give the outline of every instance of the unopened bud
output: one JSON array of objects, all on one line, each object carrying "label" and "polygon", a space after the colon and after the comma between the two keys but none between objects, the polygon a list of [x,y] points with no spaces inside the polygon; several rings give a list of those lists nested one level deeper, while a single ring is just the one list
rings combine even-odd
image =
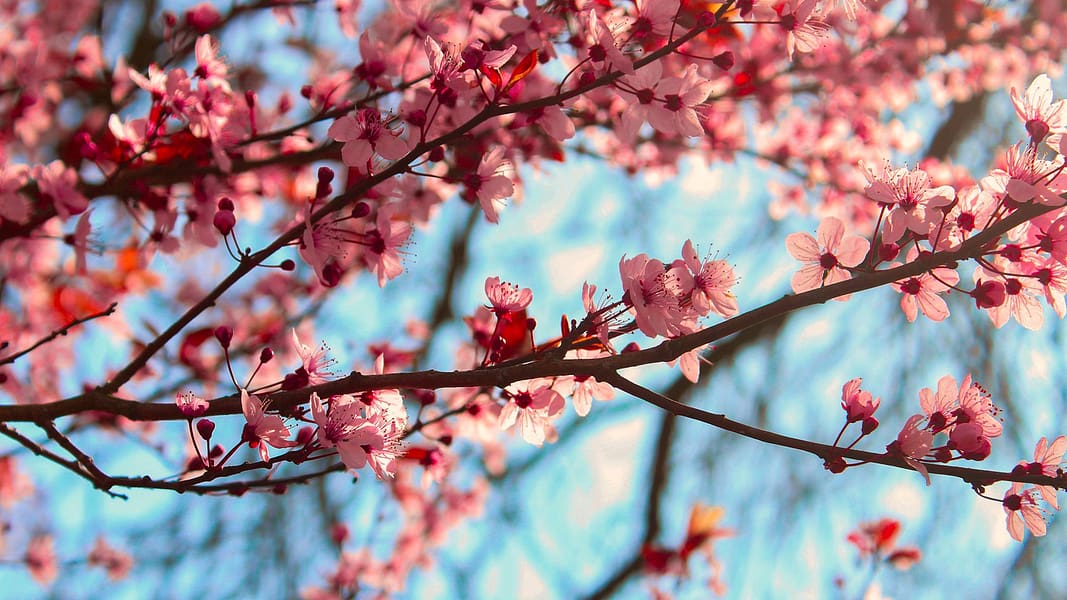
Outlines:
[{"label": "unopened bud", "polygon": [[205,441],[209,441],[215,428],[214,422],[209,419],[201,419],[196,424],[197,431]]},{"label": "unopened bud", "polygon": [[273,351],[270,347],[266,347],[261,350],[259,358],[259,362],[262,364],[269,362],[273,359],[274,355]]},{"label": "unopened bud", "polygon": [[219,326],[214,331],[214,335],[224,349],[228,349],[233,336],[233,329],[227,326]]}]

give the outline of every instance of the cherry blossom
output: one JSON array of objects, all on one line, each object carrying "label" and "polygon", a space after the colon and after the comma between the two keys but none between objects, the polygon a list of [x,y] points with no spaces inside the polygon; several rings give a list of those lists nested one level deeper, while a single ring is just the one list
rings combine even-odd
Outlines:
[{"label": "cherry blossom", "polygon": [[865,170],[868,182],[865,192],[868,197],[880,203],[889,210],[882,236],[883,242],[897,242],[908,230],[921,235],[925,235],[940,222],[941,211],[935,210],[951,203],[955,197],[955,191],[948,185],[932,187],[929,175],[921,169],[912,170],[904,169],[892,170],[886,165],[880,175],[869,168]]},{"label": "cherry blossom", "polygon": [[[827,217],[821,222],[817,232],[818,239],[806,233],[793,233],[786,237],[786,246],[791,255],[806,264],[792,277],[792,288],[794,292],[800,293],[849,279],[852,275],[844,268],[853,268],[860,264],[868,252],[870,244],[866,239],[853,234],[845,235],[844,224],[835,217]],[[847,295],[834,298],[843,301],[848,299]]]},{"label": "cherry blossom", "polygon": [[1024,484],[1017,482],[1013,482],[1011,487],[1005,494],[1002,502],[1006,517],[1007,529],[1012,538],[1019,542],[1023,540],[1024,527],[1030,530],[1032,535],[1040,537],[1046,534],[1045,513],[1037,503],[1035,496],[1038,491],[1034,488],[1022,489]]},{"label": "cherry blossom", "polygon": [[296,442],[289,440],[290,432],[282,417],[278,415],[267,415],[262,401],[255,395],[249,394],[246,389],[241,388],[241,399],[242,411],[246,419],[246,423],[242,437],[242,441],[247,441],[251,447],[258,448],[260,456],[263,461],[269,461],[269,454],[266,447],[268,445],[278,448],[287,448],[295,446]]},{"label": "cherry blossom", "polygon": [[376,154],[387,160],[398,160],[408,152],[408,145],[399,135],[398,131],[390,130],[382,120],[380,112],[370,108],[362,108],[349,115],[338,118],[330,127],[327,133],[332,139],[343,142],[341,153],[343,162],[349,166],[369,171],[368,166],[372,158]]},{"label": "cherry blossom", "polygon": [[1017,114],[1024,123],[1033,143],[1039,143],[1051,132],[1055,132],[1065,126],[1064,115],[1065,100],[1060,100],[1053,102],[1053,96],[1050,78],[1045,74],[1041,74],[1034,78],[1026,90],[1025,95],[1021,97],[1015,88],[1011,88],[1011,100]]},{"label": "cherry blossom", "polygon": [[918,425],[927,418],[923,415],[913,415],[907,421],[899,433],[897,439],[887,447],[887,451],[898,454],[906,463],[920,473],[924,478],[928,487],[931,483],[929,473],[920,459],[924,458],[933,446],[934,435],[924,427]]},{"label": "cherry blossom", "polygon": [[313,349],[300,341],[297,330],[291,330],[293,346],[301,360],[301,366],[297,371],[300,376],[301,384],[295,387],[303,387],[309,385],[318,385],[327,381],[335,375],[329,370],[337,361],[329,356],[330,349],[323,340],[317,349]]},{"label": "cherry blossom", "polygon": [[190,391],[188,392],[181,392],[176,395],[176,403],[180,411],[186,416],[190,418],[200,417],[207,412],[210,403]]},{"label": "cherry blossom", "polygon": [[850,423],[862,421],[871,418],[880,405],[880,399],[872,397],[871,393],[860,389],[862,378],[855,378],[846,383],[842,389],[842,408],[847,412],[847,421]]},{"label": "cherry blossom", "polygon": [[528,288],[524,288],[509,282],[502,282],[499,277],[494,276],[486,279],[484,286],[486,295],[490,302],[493,312],[499,316],[511,313],[516,313],[525,309],[531,304],[533,296],[532,291]]},{"label": "cherry blossom", "polygon": [[[1058,478],[1063,460],[1063,456],[1067,448],[1067,436],[1060,435],[1050,443],[1046,437],[1040,438],[1035,448],[1032,462],[1021,461],[1013,471],[1034,475],[1043,475]],[[1043,499],[1055,509],[1059,510],[1057,499],[1058,490],[1052,486],[1042,485],[1034,486],[1040,493]]]},{"label": "cherry blossom", "polygon": [[373,423],[362,417],[361,405],[353,396],[345,395],[334,396],[329,399],[329,410],[324,409],[322,401],[317,393],[313,392],[310,396],[310,403],[313,417],[317,426],[317,439],[323,448],[336,448],[339,456],[348,469],[355,470],[363,468],[367,464],[368,453],[374,449],[384,448],[385,442],[383,434]]},{"label": "cherry blossom", "polygon": [[640,254],[632,258],[623,257],[620,261],[620,274],[625,295],[624,299],[630,306],[636,322],[641,332],[650,337],[661,335],[669,337],[687,331],[684,321],[685,315],[680,309],[676,296],[677,286],[676,280],[668,275],[663,263],[644,254]]},{"label": "cherry blossom", "polygon": [[516,382],[508,386],[505,390],[508,401],[500,411],[500,429],[509,430],[517,424],[524,440],[532,445],[541,446],[546,440],[547,432],[551,427],[549,419],[563,411],[564,399],[553,388],[553,383],[549,378]]},{"label": "cherry blossom", "polygon": [[913,323],[919,312],[934,321],[941,321],[949,316],[948,303],[939,295],[946,292],[959,281],[959,275],[955,271],[944,268],[937,268],[932,271],[893,283],[893,288],[902,294],[901,307],[908,321]]},{"label": "cherry blossom", "polygon": [[506,150],[502,147],[496,147],[483,156],[476,171],[468,174],[462,178],[462,182],[468,191],[477,198],[485,214],[487,220],[492,223],[499,223],[499,211],[507,204],[503,201],[514,193],[514,185],[512,181],[506,174],[511,168],[511,163],[504,158]]},{"label": "cherry blossom", "polygon": [[370,263],[371,270],[376,273],[379,287],[384,287],[386,282],[400,276],[404,271],[399,249],[407,242],[412,230],[410,223],[393,218],[400,207],[396,204],[387,204],[379,208],[376,222],[377,228],[370,231],[366,234],[366,249],[364,255],[366,261]]}]

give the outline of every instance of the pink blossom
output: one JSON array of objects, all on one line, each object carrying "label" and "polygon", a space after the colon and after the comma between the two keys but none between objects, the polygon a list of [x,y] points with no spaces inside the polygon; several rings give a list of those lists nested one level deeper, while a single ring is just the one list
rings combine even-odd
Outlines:
[{"label": "pink blossom", "polygon": [[127,576],[133,565],[133,559],[130,554],[119,550],[113,547],[102,537],[98,537],[88,555],[87,561],[90,566],[98,566],[104,568],[107,573],[109,579],[113,582],[122,580]]},{"label": "pink blossom", "polygon": [[786,47],[788,56],[791,61],[796,50],[802,53],[814,52],[829,35],[830,26],[820,21],[811,20],[820,0],[788,0],[776,10],[777,0],[759,0],[758,4],[753,9],[753,18],[761,20],[778,20],[780,28],[786,32]]},{"label": "pink blossom", "polygon": [[651,35],[662,36],[668,36],[674,24],[674,19],[679,9],[680,4],[679,0],[635,0],[636,18],[631,27],[631,32],[635,40],[643,40]]},{"label": "pink blossom", "polygon": [[324,341],[314,350],[300,341],[296,329],[292,329],[291,333],[294,347],[301,360],[302,375],[306,375],[306,384],[299,386],[310,385],[318,385],[326,382],[335,375],[329,370],[337,361],[328,355],[330,349]]},{"label": "pink blossom", "polygon": [[221,86],[225,91],[229,92],[229,85],[226,80],[228,73],[228,68],[224,62],[218,58],[217,47],[209,35],[201,35],[195,43],[195,55],[197,66],[194,75],[199,78],[203,79],[213,85]]},{"label": "pink blossom", "polygon": [[705,132],[696,109],[703,104],[712,91],[712,83],[699,75],[696,65],[692,64],[687,67],[682,76],[668,78],[659,86],[657,91],[663,98],[664,105],[662,111],[650,111],[649,122],[657,130],[666,134],[675,134],[690,137],[702,137]]},{"label": "pink blossom", "polygon": [[188,392],[181,392],[176,395],[176,404],[182,414],[188,418],[193,418],[201,416],[206,413],[209,407],[209,403],[205,400],[194,393],[190,391]]},{"label": "pink blossom", "polygon": [[932,227],[940,223],[941,212],[935,209],[943,207],[951,203],[955,197],[955,190],[950,186],[931,187],[929,174],[919,168],[909,172],[906,168],[891,171],[886,164],[880,175],[868,168],[864,170],[869,183],[864,191],[868,197],[880,203],[889,210],[882,236],[883,241],[889,243],[898,241],[909,230],[920,235],[926,235]]},{"label": "pink blossom", "polygon": [[[590,60],[595,64],[604,63],[605,70],[617,70],[629,75],[634,73],[634,68],[631,60],[623,54],[617,45],[612,28],[603,22],[594,10],[588,10],[585,14],[586,36],[588,43],[587,50]],[[653,64],[660,62],[656,60]]]},{"label": "pink blossom", "polygon": [[728,290],[736,284],[737,279],[732,267],[724,260],[700,260],[690,239],[685,241],[682,250],[682,260],[673,262],[670,273],[677,277],[682,297],[688,295],[691,306],[701,317],[713,312],[727,319],[739,312],[736,297]]},{"label": "pink blossom", "polygon": [[443,47],[431,37],[427,36],[424,44],[431,71],[431,89],[439,93],[449,88],[458,91],[462,88],[464,79],[462,73],[465,68],[457,48],[451,44],[447,44]]},{"label": "pink blossom", "polygon": [[255,395],[249,394],[246,389],[241,388],[241,399],[242,411],[246,419],[242,440],[248,442],[251,447],[259,449],[260,456],[263,461],[269,461],[269,454],[266,447],[267,444],[276,448],[286,448],[295,446],[296,442],[289,440],[290,432],[282,417],[278,415],[267,415],[262,401]]},{"label": "pink blossom", "polygon": [[[902,294],[901,307],[909,322],[914,322],[919,311],[933,321],[942,321],[950,315],[947,304],[940,294],[947,292],[959,281],[959,275],[953,270],[946,268],[936,268],[931,271],[893,283],[892,287]],[[913,252],[909,254],[909,260],[913,260],[915,254],[913,246]]]},{"label": "pink blossom", "polygon": [[31,171],[31,176],[36,182],[43,199],[54,206],[59,216],[64,219],[72,215],[79,214],[88,209],[88,201],[77,189],[77,175],[74,170],[67,166],[61,161],[57,160],[45,165],[35,165]]},{"label": "pink blossom", "polygon": [[30,215],[30,207],[29,200],[18,191],[26,182],[29,169],[25,165],[9,164],[0,165],[0,218],[17,223],[25,223]]},{"label": "pink blossom", "polygon": [[532,290],[517,285],[509,282],[501,282],[500,278],[494,276],[486,279],[484,286],[486,295],[490,302],[493,312],[498,316],[511,313],[516,313],[526,309],[532,302]]},{"label": "pink blossom", "polygon": [[887,447],[887,451],[897,454],[909,465],[923,476],[928,487],[931,483],[928,471],[920,459],[924,458],[933,446],[934,434],[925,428],[919,427],[919,423],[926,419],[923,415],[912,415],[900,431],[896,440]]},{"label": "pink blossom", "polygon": [[320,445],[325,448],[336,448],[341,459],[348,469],[357,470],[364,467],[367,462],[367,453],[373,449],[380,449],[384,447],[384,436],[374,424],[362,417],[360,409],[361,405],[353,396],[347,395],[332,396],[329,400],[329,410],[324,409],[322,400],[314,391],[310,396],[312,415],[318,428],[317,437]]},{"label": "pink blossom", "polygon": [[872,397],[871,393],[860,389],[862,378],[854,378],[845,384],[842,389],[842,408],[847,412],[847,422],[851,423],[862,421],[873,416],[880,405],[880,399]]},{"label": "pink blossom", "polygon": [[620,261],[620,274],[625,295],[624,299],[630,306],[636,322],[641,332],[650,337],[661,335],[668,337],[687,331],[683,325],[685,314],[680,310],[676,294],[676,281],[667,275],[665,267],[659,260],[650,258],[643,253],[629,259],[624,256]]},{"label": "pink blossom", "polygon": [[[855,268],[865,257],[869,249],[869,241],[857,235],[845,235],[844,224],[835,217],[827,217],[821,222],[817,232],[817,239],[804,232],[790,234],[786,239],[786,245],[790,255],[806,264],[792,277],[792,288],[796,294],[850,279],[852,275],[842,267]],[[848,295],[835,298],[842,301],[848,299]]]},{"label": "pink blossom", "polygon": [[542,446],[546,439],[546,432],[550,427],[549,417],[557,415],[564,409],[564,398],[553,389],[553,381],[549,378],[514,382],[504,390],[508,400],[500,413],[500,429],[509,430],[517,424],[525,441],[536,446]]},{"label": "pink blossom", "polygon": [[372,270],[376,273],[379,286],[384,287],[386,281],[397,278],[403,273],[404,269],[398,249],[406,243],[411,233],[411,226],[408,222],[399,220],[393,218],[399,207],[396,203],[379,206],[376,222],[377,228],[366,233],[364,259],[369,262]]},{"label": "pink blossom", "polygon": [[[1035,447],[1033,461],[1028,463],[1024,461],[1019,462],[1013,473],[1018,471],[1030,475],[1041,475],[1058,478],[1063,460],[1063,456],[1067,448],[1067,437],[1060,435],[1050,444],[1046,437],[1042,437]],[[1055,509],[1059,510],[1057,499],[1058,490],[1054,487],[1045,485],[1034,486],[1040,493],[1043,499]]]},{"label": "pink blossom", "polygon": [[479,201],[488,221],[496,224],[499,220],[499,211],[507,204],[503,201],[514,193],[514,184],[506,174],[511,168],[511,163],[504,158],[506,149],[498,146],[483,155],[476,172],[469,173],[461,179],[468,192],[474,194]]},{"label": "pink blossom", "polygon": [[1006,492],[1002,502],[1006,517],[1007,529],[1012,538],[1019,542],[1023,540],[1024,525],[1035,536],[1044,536],[1046,532],[1045,511],[1038,505],[1035,496],[1037,490],[1033,488],[1022,490],[1024,484],[1020,482],[1013,482],[1011,488]]},{"label": "pink blossom", "polygon": [[399,137],[399,132],[390,130],[382,120],[380,112],[376,109],[362,108],[351,114],[338,118],[329,128],[327,134],[333,139],[344,143],[341,150],[342,160],[347,166],[365,170],[375,153],[388,160],[396,160],[402,158],[408,151],[407,143]]},{"label": "pink blossom", "polygon": [[1045,74],[1039,74],[1026,89],[1025,96],[1021,97],[1013,86],[1010,93],[1012,103],[1018,116],[1024,123],[1033,143],[1040,143],[1050,132],[1062,129],[1065,124],[1064,100],[1053,101],[1053,95],[1050,78]]},{"label": "pink blossom", "polygon": [[1045,160],[1037,157],[1036,148],[1024,144],[1020,142],[1008,148],[1005,155],[1005,169],[994,169],[990,175],[982,179],[980,183],[984,188],[1001,195],[1009,195],[1014,202],[1024,203],[1033,201],[1046,206],[1062,206],[1065,201],[1059,194],[1067,184],[1060,175],[1064,158],[1058,155],[1054,161]]},{"label": "pink blossom", "polygon": [[23,561],[26,565],[32,578],[40,584],[46,586],[52,583],[58,574],[58,564],[54,549],[52,535],[36,535],[29,543]]}]

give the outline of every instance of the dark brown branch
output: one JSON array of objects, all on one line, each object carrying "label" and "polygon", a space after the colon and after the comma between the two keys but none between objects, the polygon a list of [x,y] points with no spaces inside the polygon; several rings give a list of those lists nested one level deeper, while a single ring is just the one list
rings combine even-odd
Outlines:
[{"label": "dark brown branch", "polygon": [[[787,436],[754,427],[729,419],[725,415],[708,412],[676,401],[644,387],[616,373],[605,372],[596,375],[598,380],[604,381],[625,392],[669,412],[759,441],[778,446],[791,448],[812,454],[825,461],[836,458],[848,458],[867,463],[875,463],[911,471],[913,468],[900,457],[885,453],[881,454],[852,449],[847,449]],[[977,489],[999,481],[1008,481],[1051,486],[1060,489],[1067,489],[1067,480],[1054,477],[959,467],[941,464],[923,462],[929,473],[960,478]]]}]

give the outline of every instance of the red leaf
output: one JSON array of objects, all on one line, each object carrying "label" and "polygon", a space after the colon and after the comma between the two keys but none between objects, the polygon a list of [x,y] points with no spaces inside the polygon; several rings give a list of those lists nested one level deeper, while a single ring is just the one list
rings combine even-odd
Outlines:
[{"label": "red leaf", "polygon": [[499,90],[502,84],[502,79],[499,70],[495,68],[484,65],[480,67],[481,72],[488,78],[495,88]]},{"label": "red leaf", "polygon": [[507,84],[504,88],[506,90],[523,79],[531,73],[538,63],[538,53],[536,49],[526,55],[512,73]]}]

